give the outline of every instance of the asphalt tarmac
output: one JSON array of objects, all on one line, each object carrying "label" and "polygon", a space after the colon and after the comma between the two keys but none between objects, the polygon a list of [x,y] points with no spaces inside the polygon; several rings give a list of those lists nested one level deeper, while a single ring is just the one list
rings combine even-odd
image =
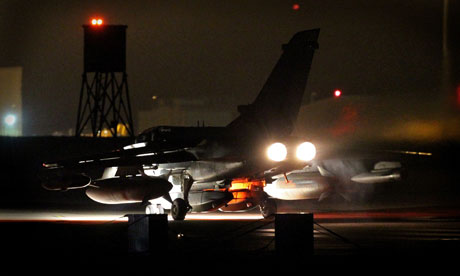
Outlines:
[{"label": "asphalt tarmac", "polygon": [[[276,219],[263,219],[257,212],[241,213],[229,213],[189,214],[184,222],[168,220],[166,229],[163,233],[160,226],[155,224],[150,231],[144,226],[132,233],[132,221],[116,213],[94,214],[87,213],[73,214],[67,213],[47,215],[43,213],[34,217],[22,218],[16,212],[16,219],[7,219],[4,210],[0,226],[0,242],[2,246],[2,252],[8,252],[8,258],[15,260],[26,258],[53,260],[72,260],[81,263],[90,263],[94,260],[104,260],[143,263],[155,263],[155,260],[189,262],[196,264],[201,262],[226,263],[238,260],[245,261],[278,262],[286,257],[299,261],[313,264],[338,263],[353,263],[359,260],[365,260],[377,263],[383,260],[407,264],[413,256],[417,260],[430,260],[431,264],[456,258],[460,248],[460,217],[457,210],[406,210],[393,212],[381,211],[363,212],[321,213],[314,215],[313,252],[292,256],[284,256],[277,251],[275,229]],[[143,250],[133,250],[132,241],[142,244]],[[153,245],[142,239],[146,234],[151,233]],[[144,215],[137,215],[141,219],[145,219]]]}]

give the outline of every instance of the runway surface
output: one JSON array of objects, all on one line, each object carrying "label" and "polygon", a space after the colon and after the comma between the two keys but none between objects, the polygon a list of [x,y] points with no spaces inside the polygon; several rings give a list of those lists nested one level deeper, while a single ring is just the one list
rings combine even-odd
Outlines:
[{"label": "runway surface", "polygon": [[[189,214],[186,220],[180,222],[168,220],[167,246],[144,252],[133,252],[129,246],[130,239],[128,234],[130,225],[128,218],[116,213],[95,214],[83,213],[39,214],[18,216],[19,212],[15,213],[10,211],[8,217],[7,212],[1,212],[0,231],[0,241],[3,251],[13,258],[22,258],[29,256],[36,258],[57,259],[61,258],[89,262],[94,259],[108,258],[112,260],[150,260],[161,258],[198,262],[212,260],[217,263],[229,260],[251,260],[269,261],[281,260],[275,245],[275,219],[263,219],[257,212],[243,213],[225,213]],[[314,215],[314,250],[312,255],[298,256],[305,261],[322,263],[333,262],[354,261],[368,259],[378,262],[383,259],[407,263],[406,257],[414,257],[433,260],[441,257],[445,260],[457,256],[460,248],[460,217],[456,210],[405,210],[388,212],[384,211],[329,213],[321,213]]]}]

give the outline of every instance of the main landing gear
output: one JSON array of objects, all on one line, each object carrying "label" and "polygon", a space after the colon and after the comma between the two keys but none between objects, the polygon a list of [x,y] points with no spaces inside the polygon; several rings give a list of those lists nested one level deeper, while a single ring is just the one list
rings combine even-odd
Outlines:
[{"label": "main landing gear", "polygon": [[[175,220],[184,220],[186,216],[187,212],[189,212],[192,208],[188,200],[190,190],[193,183],[193,179],[187,175],[183,175],[182,180],[181,189],[181,193],[183,196],[183,198],[179,197],[172,201],[171,195],[167,192],[162,198],[170,203],[171,203],[170,216]],[[145,208],[145,212],[147,215],[154,214],[165,214],[165,211],[161,204],[155,204],[155,201],[153,204],[147,200],[144,200],[142,204]]]},{"label": "main landing gear", "polygon": [[185,200],[181,198],[178,198],[173,201],[170,213],[173,219],[176,220],[184,220],[187,212],[188,212],[189,209]]},{"label": "main landing gear", "polygon": [[[191,207],[187,204],[185,200],[181,198],[176,198],[172,203],[171,207],[170,214],[174,220],[184,220],[187,212],[191,210]],[[157,205],[151,204],[150,203],[145,206],[145,212],[147,215],[156,214],[163,214],[166,212],[165,211],[161,204],[155,204]]]},{"label": "main landing gear", "polygon": [[261,201],[261,202],[259,206],[260,210],[261,213],[264,218],[268,218],[275,215],[277,211],[277,206],[276,201],[272,198],[268,198],[268,197]]},{"label": "main landing gear", "polygon": [[193,184],[193,180],[191,176],[185,175],[184,176],[182,182],[182,186],[181,188],[183,192],[184,198],[184,199],[180,198],[176,198],[172,203],[172,205],[170,213],[173,219],[176,220],[184,220],[187,213],[189,211],[192,209],[188,201],[188,198],[190,190]]}]

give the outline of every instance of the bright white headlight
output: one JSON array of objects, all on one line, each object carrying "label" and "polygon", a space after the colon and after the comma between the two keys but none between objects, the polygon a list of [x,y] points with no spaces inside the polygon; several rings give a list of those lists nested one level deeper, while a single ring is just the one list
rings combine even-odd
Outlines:
[{"label": "bright white headlight", "polygon": [[285,145],[281,143],[275,143],[271,145],[270,145],[267,150],[267,155],[270,160],[278,162],[285,160],[287,155],[287,149]]},{"label": "bright white headlight", "polygon": [[316,148],[312,143],[308,142],[304,142],[297,147],[296,153],[296,157],[301,160],[304,161],[310,161],[315,158],[316,154]]}]

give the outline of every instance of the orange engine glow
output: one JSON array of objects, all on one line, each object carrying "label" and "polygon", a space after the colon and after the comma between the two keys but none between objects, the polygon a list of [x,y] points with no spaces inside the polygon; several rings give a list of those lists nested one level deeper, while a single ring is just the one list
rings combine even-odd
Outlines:
[{"label": "orange engine glow", "polygon": [[[225,189],[221,189],[221,191],[227,191],[232,193],[233,199],[224,206],[219,209],[225,211],[238,211],[247,209],[252,207],[257,204],[260,200],[260,196],[262,195],[263,189],[265,185],[265,180],[251,180],[247,178],[241,178],[237,179],[233,179],[230,187]],[[213,188],[208,191],[216,191]]]},{"label": "orange engine glow", "polygon": [[231,187],[227,190],[233,194],[233,199],[227,204],[230,206],[234,206],[234,210],[247,208],[253,206],[254,197],[258,192],[262,192],[265,185],[265,180],[249,180],[249,178],[236,178],[238,179],[233,179]]},{"label": "orange engine glow", "polygon": [[265,185],[265,180],[251,180],[247,178],[241,178],[239,179],[234,179],[231,183],[231,187],[227,190],[233,194],[233,198],[225,207],[221,208],[225,211],[237,211],[246,209],[254,206],[258,200],[257,199],[263,190],[263,188]]},{"label": "orange engine glow", "polygon": [[235,179],[231,182],[231,186],[229,189],[230,192],[234,191],[243,190],[254,190],[258,191],[259,190],[265,186],[265,181],[263,180],[250,180],[247,178],[237,178],[239,179]]},{"label": "orange engine glow", "polygon": [[233,196],[232,202],[231,200],[229,203],[230,205],[240,203],[252,197],[250,192],[248,191],[235,191],[237,192],[232,192]]}]

